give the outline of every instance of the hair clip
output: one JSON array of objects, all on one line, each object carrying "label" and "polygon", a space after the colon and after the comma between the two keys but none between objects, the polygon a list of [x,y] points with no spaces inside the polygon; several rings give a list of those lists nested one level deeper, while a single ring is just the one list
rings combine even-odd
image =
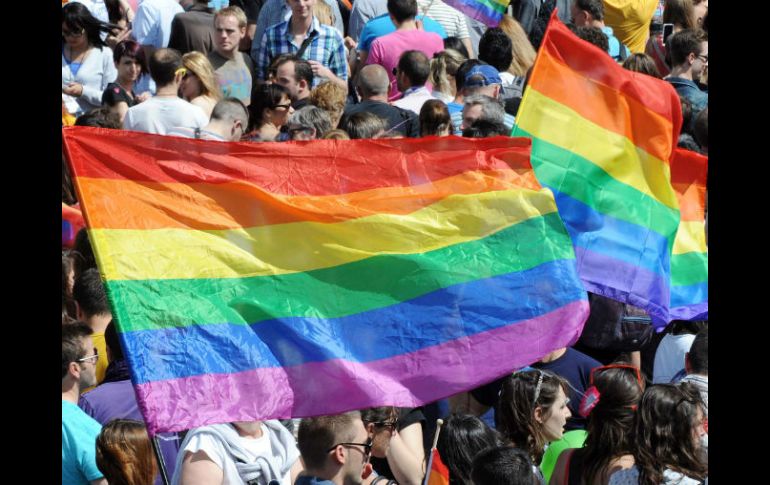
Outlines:
[{"label": "hair clip", "polygon": [[595,386],[590,386],[585,392],[581,401],[578,412],[582,417],[587,418],[591,412],[598,403],[600,399],[600,393]]}]

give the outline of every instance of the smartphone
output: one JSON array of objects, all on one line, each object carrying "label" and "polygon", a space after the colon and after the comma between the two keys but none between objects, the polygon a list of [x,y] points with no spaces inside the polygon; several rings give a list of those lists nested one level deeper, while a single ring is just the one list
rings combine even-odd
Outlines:
[{"label": "smartphone", "polygon": [[665,46],[667,42],[667,40],[673,32],[674,24],[670,23],[666,23],[664,24],[663,25],[663,45]]}]

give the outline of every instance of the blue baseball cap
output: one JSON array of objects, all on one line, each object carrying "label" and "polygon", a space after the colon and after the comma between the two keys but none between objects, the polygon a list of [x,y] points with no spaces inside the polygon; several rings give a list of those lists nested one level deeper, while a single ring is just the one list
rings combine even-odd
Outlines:
[{"label": "blue baseball cap", "polygon": [[464,82],[464,87],[478,87],[487,86],[495,84],[499,84],[502,85],[502,80],[497,69],[490,65],[476,65],[465,75]]}]

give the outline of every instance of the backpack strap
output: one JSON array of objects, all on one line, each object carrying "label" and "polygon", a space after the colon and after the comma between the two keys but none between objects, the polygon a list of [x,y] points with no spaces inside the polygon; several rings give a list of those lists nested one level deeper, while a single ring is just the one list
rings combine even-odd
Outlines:
[{"label": "backpack strap", "polygon": [[298,58],[302,58],[302,56],[312,42],[314,38],[318,36],[318,31],[313,30],[308,36],[302,43],[299,49],[295,54]]}]

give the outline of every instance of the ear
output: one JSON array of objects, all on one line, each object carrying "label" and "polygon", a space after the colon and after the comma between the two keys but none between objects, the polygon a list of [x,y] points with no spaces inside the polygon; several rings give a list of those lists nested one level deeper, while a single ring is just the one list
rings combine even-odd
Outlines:
[{"label": "ear", "polygon": [[501,88],[501,85],[497,84],[495,84],[494,87],[494,94],[493,98],[497,99],[499,96]]},{"label": "ear", "polygon": [[68,374],[73,377],[78,382],[80,378],[81,368],[78,362],[70,362],[69,365],[68,370]]},{"label": "ear", "polygon": [[366,426],[366,430],[369,435],[372,436],[374,435],[374,431],[375,427],[374,423],[368,423]]},{"label": "ear", "polygon": [[346,460],[345,450],[344,446],[337,446],[333,452],[332,457],[333,455],[333,458],[338,464],[343,465],[345,464]]},{"label": "ear", "polygon": [[537,406],[534,411],[534,420],[540,424],[543,424],[544,418],[543,413],[543,409],[541,406]]}]

